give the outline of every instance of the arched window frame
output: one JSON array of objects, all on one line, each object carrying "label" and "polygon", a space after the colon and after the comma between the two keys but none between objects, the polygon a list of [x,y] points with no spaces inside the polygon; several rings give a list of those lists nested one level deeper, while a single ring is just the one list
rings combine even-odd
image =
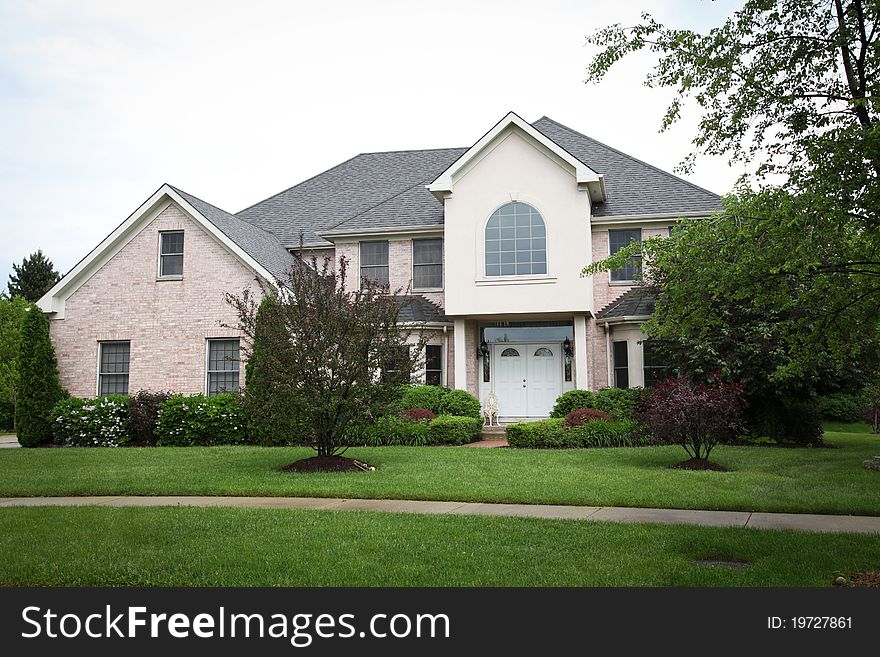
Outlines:
[{"label": "arched window frame", "polygon": [[[496,279],[528,277],[545,277],[549,275],[549,256],[547,247],[548,239],[547,221],[543,214],[534,203],[519,200],[507,202],[495,208],[489,215],[483,225],[480,237],[482,241],[482,268],[484,277],[491,280]],[[534,240],[543,239],[543,251],[544,256],[543,263],[543,271],[516,272],[517,263],[515,254],[513,263],[502,263],[501,249],[497,252],[499,256],[498,263],[489,263],[490,255],[488,242],[492,239],[502,240],[499,226],[499,234],[497,238],[489,236],[490,222],[502,209],[515,204],[528,206],[540,221],[544,236],[538,236],[529,235],[529,248],[530,252],[542,251],[540,248],[535,248]],[[514,264],[514,273],[501,273],[503,264]],[[514,225],[514,237],[509,239],[517,240],[516,227]],[[489,268],[497,264],[498,268],[498,273]],[[530,224],[530,234],[534,224],[533,220]],[[514,244],[514,254],[519,252]]]}]

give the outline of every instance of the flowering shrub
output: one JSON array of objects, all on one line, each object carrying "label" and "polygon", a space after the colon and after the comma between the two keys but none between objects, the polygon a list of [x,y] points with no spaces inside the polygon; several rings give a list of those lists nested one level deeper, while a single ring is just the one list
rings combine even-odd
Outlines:
[{"label": "flowering shrub", "polygon": [[435,413],[427,409],[421,408],[407,408],[401,414],[403,419],[413,422],[425,422],[433,420],[437,417]]},{"label": "flowering shrub", "polygon": [[110,395],[103,397],[86,399],[70,398],[59,401],[52,410],[53,438],[57,444],[76,447],[117,447],[129,441],[128,423],[128,397],[119,395]]},{"label": "flowering shrub", "polygon": [[211,397],[202,395],[182,396],[174,396],[161,404],[159,408],[156,429],[157,446],[205,446],[227,444],[240,444],[246,442],[246,423],[238,395],[224,394]]},{"label": "flowering shrub", "polygon": [[737,384],[717,381],[696,383],[685,377],[675,377],[660,382],[647,393],[640,403],[636,413],[636,421],[649,430],[657,441],[681,445],[693,459],[708,459],[711,450],[721,441],[743,431],[740,418],[744,409],[743,388]]},{"label": "flowering shrub", "polygon": [[580,408],[572,411],[566,415],[564,426],[569,427],[574,427],[579,426],[587,422],[596,420],[607,421],[612,421],[611,416],[606,412],[590,408]]}]

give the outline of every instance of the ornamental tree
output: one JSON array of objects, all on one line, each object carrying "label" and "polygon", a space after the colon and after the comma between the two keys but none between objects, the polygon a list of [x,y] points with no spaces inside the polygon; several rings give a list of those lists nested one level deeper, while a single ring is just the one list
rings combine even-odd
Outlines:
[{"label": "ornamental tree", "polygon": [[18,439],[22,446],[32,447],[49,442],[52,438],[52,410],[56,403],[64,397],[65,393],[60,384],[55,353],[50,339],[48,322],[42,312],[32,306],[23,320],[18,365],[20,379],[18,401],[16,408],[16,420]]},{"label": "ornamental tree", "polygon": [[258,428],[260,440],[267,442],[312,444],[319,457],[339,456],[347,449],[349,428],[371,422],[392,410],[401,383],[410,383],[419,363],[422,339],[415,345],[407,344],[407,336],[398,325],[399,312],[406,300],[402,290],[391,291],[389,287],[364,279],[358,289],[347,290],[348,261],[341,257],[336,268],[329,256],[319,263],[315,257],[302,259],[274,286],[263,286],[263,300],[249,291],[226,297],[238,314],[237,328],[248,338],[243,349],[249,360],[245,385],[245,405],[253,424]]},{"label": "ornamental tree", "polygon": [[647,392],[640,402],[635,418],[638,423],[648,428],[658,441],[682,446],[692,459],[707,460],[713,448],[721,441],[734,436],[743,430],[740,420],[744,407],[743,392],[741,385],[718,381],[696,382],[686,377],[680,376],[661,381]]}]

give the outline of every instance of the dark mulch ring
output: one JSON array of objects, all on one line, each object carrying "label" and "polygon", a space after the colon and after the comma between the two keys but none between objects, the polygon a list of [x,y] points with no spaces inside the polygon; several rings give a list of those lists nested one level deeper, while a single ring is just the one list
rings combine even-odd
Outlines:
[{"label": "dark mulch ring", "polygon": [[316,456],[293,462],[280,468],[284,472],[296,472],[301,473],[324,472],[361,472],[373,470],[374,468],[368,464],[358,460],[341,456]]},{"label": "dark mulch ring", "polygon": [[871,587],[876,588],[880,587],[880,572],[872,571],[868,572],[861,572],[853,574],[850,579],[851,586],[856,587]]},{"label": "dark mulch ring", "polygon": [[674,469],[691,470],[706,470],[722,472],[728,472],[728,469],[718,464],[705,459],[692,458],[676,464],[670,467]]}]

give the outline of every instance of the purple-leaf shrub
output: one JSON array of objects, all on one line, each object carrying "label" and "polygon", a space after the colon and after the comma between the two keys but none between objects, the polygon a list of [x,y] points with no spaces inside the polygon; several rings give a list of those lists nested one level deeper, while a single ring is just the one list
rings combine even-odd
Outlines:
[{"label": "purple-leaf shrub", "polygon": [[744,430],[740,420],[745,405],[742,385],[717,381],[695,382],[685,377],[675,377],[659,382],[642,400],[636,413],[636,421],[650,430],[658,442],[681,445],[693,459],[708,459],[710,452],[720,441],[736,435]]},{"label": "purple-leaf shrub", "polygon": [[611,421],[612,419],[611,415],[601,410],[590,408],[581,408],[572,411],[566,415],[564,426],[569,427],[577,427],[587,422],[596,420]]},{"label": "purple-leaf shrub", "polygon": [[430,410],[422,408],[410,408],[405,410],[400,414],[404,419],[413,422],[427,422],[436,419],[437,415]]}]

